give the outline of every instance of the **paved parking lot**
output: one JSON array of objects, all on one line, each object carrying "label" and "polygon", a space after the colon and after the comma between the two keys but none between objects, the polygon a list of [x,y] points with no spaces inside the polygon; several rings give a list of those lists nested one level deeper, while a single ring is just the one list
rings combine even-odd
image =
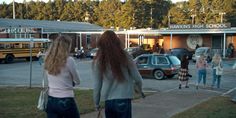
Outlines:
[{"label": "paved parking lot", "polygon": [[[30,82],[30,63],[23,60],[20,60],[16,62],[11,64],[0,64],[0,86],[29,86]],[[170,79],[161,80],[157,80],[150,78],[144,78],[144,89],[150,91],[169,91],[178,87],[178,81],[176,76]],[[93,62],[89,59],[83,60],[76,59],[77,65],[77,67],[81,81],[81,85],[78,87],[85,88],[92,88],[93,86],[93,81],[91,73],[91,62]],[[236,77],[234,73],[236,70],[232,70],[231,68],[232,64],[233,66],[234,60],[228,60],[224,62],[224,75],[222,79],[222,87],[221,91],[226,91],[235,87],[236,85],[236,80],[235,82]],[[33,61],[32,66],[32,86],[40,86],[42,81],[43,76],[42,75],[42,66],[39,65],[37,61]],[[196,78],[196,71],[194,63],[191,60],[189,66],[190,72],[193,76],[190,80],[190,84],[195,84]],[[207,75],[207,85],[211,85],[211,71],[210,67],[209,67]]]}]

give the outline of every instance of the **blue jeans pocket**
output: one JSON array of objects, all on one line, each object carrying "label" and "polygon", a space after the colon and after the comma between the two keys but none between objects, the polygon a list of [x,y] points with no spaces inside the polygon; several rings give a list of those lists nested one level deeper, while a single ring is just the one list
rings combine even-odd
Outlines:
[{"label": "blue jeans pocket", "polygon": [[69,109],[73,106],[73,100],[69,98],[64,99],[58,100],[57,105],[58,103],[57,107],[58,105],[58,109],[62,110],[60,111],[65,111]]},{"label": "blue jeans pocket", "polygon": [[115,107],[117,112],[125,112],[129,111],[130,108],[129,105],[130,107],[129,102],[128,100],[119,100],[115,102]]}]

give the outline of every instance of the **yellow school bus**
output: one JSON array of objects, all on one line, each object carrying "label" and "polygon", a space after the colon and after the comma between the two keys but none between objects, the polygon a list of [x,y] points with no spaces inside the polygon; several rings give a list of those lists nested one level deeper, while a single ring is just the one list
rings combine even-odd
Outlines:
[{"label": "yellow school bus", "polygon": [[44,51],[49,45],[50,40],[49,39],[41,38],[37,39],[35,38],[29,39],[31,38],[0,38],[0,62],[4,61],[6,63],[10,63],[14,62],[14,59],[19,58],[25,58],[28,62],[30,59],[30,54],[31,56],[30,49],[32,49],[32,58],[35,60],[38,58],[36,57],[38,52],[43,49]]}]

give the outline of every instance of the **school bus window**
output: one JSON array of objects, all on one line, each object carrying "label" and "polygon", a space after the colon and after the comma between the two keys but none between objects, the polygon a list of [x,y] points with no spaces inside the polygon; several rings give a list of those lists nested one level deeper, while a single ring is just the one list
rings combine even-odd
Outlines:
[{"label": "school bus window", "polygon": [[35,48],[43,48],[42,44],[40,43],[35,43]]},{"label": "school bus window", "polygon": [[4,44],[0,44],[0,49],[4,49]]},{"label": "school bus window", "polygon": [[7,48],[11,48],[10,44],[6,44],[5,47]]},{"label": "school bus window", "polygon": [[14,44],[10,44],[10,47],[13,48],[14,48]]},{"label": "school bus window", "polygon": [[29,48],[29,44],[22,44],[22,48]]},{"label": "school bus window", "polygon": [[20,48],[20,47],[19,43],[12,44],[14,45],[14,48]]}]

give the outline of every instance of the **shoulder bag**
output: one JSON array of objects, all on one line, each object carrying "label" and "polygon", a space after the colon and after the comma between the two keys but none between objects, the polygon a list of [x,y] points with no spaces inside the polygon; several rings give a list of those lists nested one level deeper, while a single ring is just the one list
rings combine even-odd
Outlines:
[{"label": "shoulder bag", "polygon": [[47,106],[48,98],[48,87],[45,87],[45,82],[47,77],[45,73],[45,71],[43,71],[43,76],[42,85],[42,89],[39,96],[37,108],[40,110],[45,111]]},{"label": "shoulder bag", "polygon": [[223,73],[223,67],[222,69],[221,64],[219,64],[216,69],[216,75],[222,75]]}]

